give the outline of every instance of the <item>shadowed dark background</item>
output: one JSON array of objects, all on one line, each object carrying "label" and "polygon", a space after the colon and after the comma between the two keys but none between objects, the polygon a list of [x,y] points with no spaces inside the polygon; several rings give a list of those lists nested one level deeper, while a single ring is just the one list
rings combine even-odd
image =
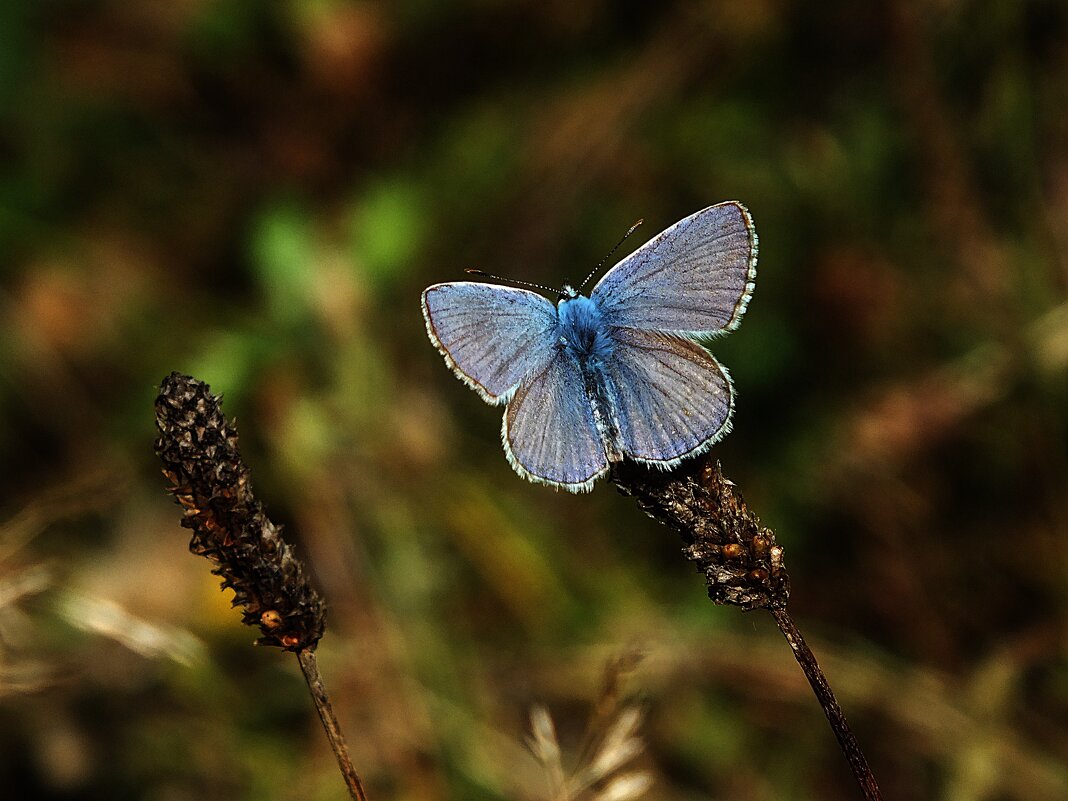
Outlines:
[{"label": "shadowed dark background", "polygon": [[292,657],[255,648],[203,560],[192,557],[152,453],[154,400],[160,378],[177,369],[209,382],[237,421],[259,495],[296,542],[332,608],[319,659],[372,799],[545,799],[545,777],[522,746],[532,704],[549,708],[571,767],[609,659],[638,646],[646,657],[625,683],[646,711],[638,767],[656,778],[649,799],[847,800],[859,794],[807,684],[768,615],[711,606],[678,541],[606,485],[577,498],[518,480],[499,447],[500,415],[453,378],[425,337],[418,293],[471,267],[553,285],[582,278],[638,216],[647,220],[625,250],[706,204],[737,198],[751,209],[762,242],[756,293],[740,330],[713,346],[739,389],[734,432],[714,451],[755,510],[778,534],[793,581],[792,612],[823,663],[888,799],[1016,800],[1068,798],[1068,675],[1065,658],[1068,503],[1068,11],[1057,1],[607,3],[602,0],[404,2],[8,1],[0,5],[0,767],[0,795],[14,799],[339,799],[344,792]]}]

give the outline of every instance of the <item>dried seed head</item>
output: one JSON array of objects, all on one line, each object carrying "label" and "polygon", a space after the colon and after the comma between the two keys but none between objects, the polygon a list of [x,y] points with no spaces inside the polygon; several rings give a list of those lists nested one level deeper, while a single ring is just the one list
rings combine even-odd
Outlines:
[{"label": "dried seed head", "polygon": [[243,607],[243,623],[259,627],[262,635],[257,643],[297,651],[314,648],[325,629],[325,604],[306,579],[303,567],[251,491],[250,474],[239,453],[237,432],[223,415],[218,400],[206,384],[176,372],[164,379],[155,408],[159,435],[154,448],[164,465],[163,471],[178,504],[184,508],[182,526],[192,530],[190,550],[211,560],[215,565],[213,572],[223,578],[222,587],[235,590],[234,605]]},{"label": "dried seed head", "polygon": [[640,508],[650,516],[678,532],[687,543],[683,550],[705,576],[710,599],[715,603],[735,605],[747,609],[762,608],[785,609],[789,593],[789,578],[783,562],[783,548],[776,543],[774,533],[761,525],[742,499],[734,484],[723,476],[718,462],[697,459],[686,462],[668,474],[627,461],[616,468],[611,479],[622,493],[635,498]]}]

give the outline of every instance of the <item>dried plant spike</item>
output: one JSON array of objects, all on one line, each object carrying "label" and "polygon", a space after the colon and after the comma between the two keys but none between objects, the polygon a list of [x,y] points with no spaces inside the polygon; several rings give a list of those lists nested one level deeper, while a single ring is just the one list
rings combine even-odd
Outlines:
[{"label": "dried plant spike", "polygon": [[222,577],[222,587],[235,590],[233,605],[242,607],[244,624],[258,627],[261,635],[256,644],[276,646],[292,652],[314,649],[325,628],[325,604],[309,583],[303,566],[281,535],[281,529],[269,520],[253,494],[249,471],[239,452],[237,431],[221,412],[220,399],[212,394],[208,385],[176,371],[163,380],[155,406],[159,436],[154,446],[177,503],[184,508],[182,526],[193,531],[189,550],[214,562],[213,573]]},{"label": "dried plant spike", "polygon": [[706,579],[709,597],[714,603],[735,605],[747,610],[768,609],[786,639],[820,703],[866,801],[882,801],[877,782],[818,663],[786,609],[789,596],[789,579],[784,562],[784,549],[776,543],[774,532],[763,526],[744,501],[733,483],[724,476],[717,461],[695,459],[668,473],[626,461],[615,468],[611,479],[621,493],[635,498],[639,507],[653,518],[677,532],[684,541],[683,554],[696,563]]},{"label": "dried plant spike", "polygon": [[783,562],[783,548],[776,543],[774,533],[765,527],[748,507],[733,483],[723,475],[719,463],[708,460],[694,460],[669,473],[631,463],[622,464],[610,479],[623,494],[634,497],[640,508],[650,516],[679,533],[685,541],[684,554],[696,564],[706,580],[709,598],[715,603],[733,605],[747,609],[766,608],[770,610],[785,608],[789,595],[789,578]]}]

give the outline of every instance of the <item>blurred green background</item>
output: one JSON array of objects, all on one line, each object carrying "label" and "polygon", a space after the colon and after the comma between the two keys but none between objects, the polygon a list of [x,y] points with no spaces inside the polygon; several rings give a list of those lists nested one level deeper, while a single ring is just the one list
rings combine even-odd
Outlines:
[{"label": "blurred green background", "polygon": [[422,288],[473,267],[553,285],[584,276],[638,216],[647,221],[625,250],[707,204],[737,198],[751,209],[762,242],[756,293],[741,329],[714,346],[740,393],[733,433],[715,451],[754,509],[778,533],[794,583],[791,610],[823,663],[889,800],[1068,798],[1068,556],[1068,10],[1060,0],[904,2],[745,0],[709,3],[610,3],[603,0],[343,2],[339,0],[8,0],[0,5],[0,787],[3,799],[342,799],[344,791],[292,657],[255,648],[203,560],[192,557],[152,453],[153,403],[160,378],[177,369],[209,382],[238,421],[259,494],[296,542],[332,608],[319,658],[372,799],[546,799],[546,776],[524,749],[531,706],[543,703],[555,720],[567,770],[574,769],[608,661],[637,647],[646,655],[618,692],[643,708],[642,753],[628,766],[655,778],[648,799],[855,800],[859,795],[816,702],[769,615],[711,606],[677,539],[606,485],[577,498],[518,480],[500,452],[500,415],[453,378],[427,340],[418,304]]}]

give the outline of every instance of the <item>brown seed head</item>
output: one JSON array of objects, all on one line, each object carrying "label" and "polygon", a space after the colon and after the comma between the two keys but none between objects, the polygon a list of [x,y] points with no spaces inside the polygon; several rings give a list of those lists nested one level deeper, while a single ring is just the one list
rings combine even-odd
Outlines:
[{"label": "brown seed head", "polygon": [[170,491],[184,510],[181,525],[193,531],[189,550],[214,562],[213,572],[222,578],[222,587],[234,589],[234,606],[243,606],[243,623],[261,628],[259,643],[296,651],[314,648],[325,629],[325,604],[306,578],[303,566],[281,536],[280,529],[267,518],[260,503],[252,493],[249,472],[239,453],[237,432],[221,412],[219,400],[205,383],[174,372],[163,381],[156,403],[156,419],[160,435],[154,446],[163,464]]},{"label": "brown seed head", "polygon": [[682,463],[676,470],[665,473],[626,461],[614,470],[611,479],[622,493],[635,498],[640,508],[655,519],[678,532],[686,543],[683,550],[705,576],[710,599],[715,603],[736,605],[748,609],[760,608],[785,609],[789,593],[789,579],[784,564],[782,547],[776,544],[774,533],[763,526],[747,506],[734,484],[723,476],[718,463],[708,459],[697,459]]}]

